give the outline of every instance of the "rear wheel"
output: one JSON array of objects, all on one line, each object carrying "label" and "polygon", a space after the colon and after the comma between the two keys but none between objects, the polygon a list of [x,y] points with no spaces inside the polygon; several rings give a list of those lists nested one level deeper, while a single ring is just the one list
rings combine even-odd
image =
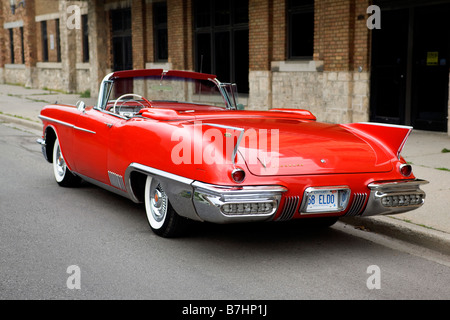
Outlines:
[{"label": "rear wheel", "polygon": [[160,236],[169,238],[170,237],[175,237],[180,235],[185,231],[187,223],[187,219],[178,215],[171,205],[167,194],[159,182],[155,179],[149,176],[146,178],[145,190],[145,194],[144,198],[147,218],[150,227],[154,233]]},{"label": "rear wheel", "polygon": [[67,187],[71,187],[76,186],[80,183],[81,179],[77,176],[76,176],[68,169],[60,148],[58,139],[56,137],[53,150],[53,170],[56,181],[60,186]]}]

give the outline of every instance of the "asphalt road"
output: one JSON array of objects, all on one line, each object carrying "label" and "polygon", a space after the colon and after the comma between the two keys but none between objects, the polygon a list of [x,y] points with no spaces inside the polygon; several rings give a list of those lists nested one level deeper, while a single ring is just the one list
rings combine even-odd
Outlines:
[{"label": "asphalt road", "polygon": [[[0,124],[0,299],[219,299],[248,299],[252,300],[267,299],[450,299],[450,260],[416,248],[341,223],[324,230],[311,230],[294,223],[270,223],[246,225],[217,225],[203,224],[196,226],[188,237],[180,239],[163,239],[153,234],[148,227],[143,206],[88,184],[73,189],[61,188],[54,181],[51,165],[45,161],[36,142],[37,135]],[[67,282],[80,285],[80,289],[70,289]]]}]

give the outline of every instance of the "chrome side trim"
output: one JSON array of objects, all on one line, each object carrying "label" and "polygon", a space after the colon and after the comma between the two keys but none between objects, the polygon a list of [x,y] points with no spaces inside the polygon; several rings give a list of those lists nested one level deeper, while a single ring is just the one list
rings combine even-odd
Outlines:
[{"label": "chrome side trim", "polygon": [[52,118],[40,115],[38,117],[42,120],[46,120],[52,122],[65,126],[72,128],[76,130],[94,134],[96,134],[96,132],[90,130],[75,126],[75,125],[59,120]]},{"label": "chrome side trim", "polygon": [[180,176],[164,171],[137,163],[131,163],[127,169],[125,175],[126,182],[128,180],[129,176],[132,171],[138,171],[142,173],[145,173],[153,175],[158,176],[172,180],[178,181],[185,184],[191,184],[194,180]]},{"label": "chrome side trim", "polygon": [[192,183],[193,187],[207,191],[213,193],[219,193],[225,196],[231,196],[242,195],[240,196],[249,195],[253,195],[256,193],[263,195],[270,194],[276,192],[282,193],[287,191],[288,189],[285,187],[277,185],[269,186],[226,186],[214,185],[196,181]]},{"label": "chrome side trim", "polygon": [[75,126],[69,123],[65,122],[52,118],[40,115],[38,116],[41,120],[45,120],[60,124],[64,126],[73,127]]},{"label": "chrome side trim", "polygon": [[110,171],[108,171],[108,175],[110,180],[111,185],[122,190],[127,190],[123,181],[123,177],[120,175]]},{"label": "chrome side trim", "polygon": [[[287,188],[278,185],[268,186],[225,186],[209,184],[197,181],[137,163],[131,163],[124,174],[125,186],[129,196],[134,202],[140,202],[132,188],[132,172],[138,172],[150,176],[158,180],[169,197],[171,205],[179,215],[194,220],[218,223],[245,222],[270,220],[276,214],[280,202],[282,193],[286,192]],[[266,213],[259,213],[236,215],[226,215],[221,210],[222,205],[229,204],[256,203],[269,203],[273,204],[273,210]]]},{"label": "chrome side trim", "polygon": [[126,170],[124,175],[125,187],[129,194],[131,199],[135,202],[140,202],[132,188],[131,178],[132,172],[138,172],[151,177],[159,181],[162,187],[169,197],[171,205],[179,215],[194,220],[201,220],[197,214],[192,200],[193,196],[193,189],[191,185],[194,180],[180,176],[164,171],[137,163],[131,163]]},{"label": "chrome side trim", "polygon": [[[424,191],[420,189],[420,185],[423,185],[429,183],[428,181],[419,179],[413,180],[400,180],[396,181],[374,182],[369,184],[368,186],[371,190],[366,208],[362,214],[362,216],[381,215],[386,215],[402,213],[416,209],[422,206],[426,195]],[[386,197],[401,196],[401,195],[416,196],[420,197],[421,201],[417,204],[410,204],[395,206],[386,206],[382,204],[382,199]]]},{"label": "chrome side trim", "polygon": [[90,183],[106,190],[114,193],[124,197],[132,200],[130,196],[126,191],[118,189],[96,180],[88,177],[84,175],[80,174],[76,172],[72,172],[84,180]]},{"label": "chrome side trim", "polygon": [[96,134],[96,132],[90,130],[75,126],[73,126],[74,129],[79,131],[88,132],[86,133]]}]

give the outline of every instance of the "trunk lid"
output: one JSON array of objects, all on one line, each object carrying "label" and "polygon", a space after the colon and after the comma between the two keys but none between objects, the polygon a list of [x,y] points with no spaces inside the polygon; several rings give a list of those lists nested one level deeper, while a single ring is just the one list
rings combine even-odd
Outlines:
[{"label": "trunk lid", "polygon": [[381,148],[377,144],[366,141],[339,125],[292,119],[266,118],[208,119],[209,123],[246,129],[239,145],[239,153],[243,158],[251,174],[264,176],[277,175],[343,174],[354,173],[385,172],[392,170],[391,157]]}]

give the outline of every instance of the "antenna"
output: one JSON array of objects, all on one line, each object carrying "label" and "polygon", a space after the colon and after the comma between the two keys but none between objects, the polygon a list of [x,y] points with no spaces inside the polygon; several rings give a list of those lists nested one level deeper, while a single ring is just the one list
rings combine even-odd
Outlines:
[{"label": "antenna", "polygon": [[[200,103],[201,100],[201,96],[202,86],[202,82],[200,79],[200,85],[198,95],[198,99]],[[201,56],[200,69],[200,73],[202,73],[203,57],[203,53]]]}]

